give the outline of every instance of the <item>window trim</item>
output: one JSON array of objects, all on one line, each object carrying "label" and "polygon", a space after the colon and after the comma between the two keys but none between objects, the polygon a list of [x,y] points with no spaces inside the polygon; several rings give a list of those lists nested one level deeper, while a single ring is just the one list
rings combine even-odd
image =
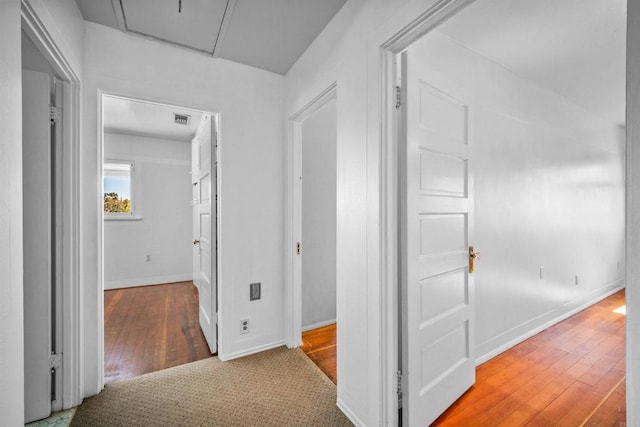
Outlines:
[{"label": "window trim", "polygon": [[[103,197],[102,206],[103,219],[107,221],[132,221],[141,220],[142,218],[139,199],[140,195],[139,186],[139,175],[138,166],[135,160],[116,159],[110,158],[106,158],[103,160],[102,171],[102,193]],[[131,210],[129,213],[123,212],[113,212],[115,213],[104,212],[104,182],[106,166],[111,164],[123,164],[130,165],[130,202]]]}]

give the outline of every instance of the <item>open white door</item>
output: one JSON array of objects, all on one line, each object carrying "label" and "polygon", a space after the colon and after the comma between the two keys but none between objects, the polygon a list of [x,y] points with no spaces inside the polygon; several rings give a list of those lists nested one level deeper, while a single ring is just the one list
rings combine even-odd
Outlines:
[{"label": "open white door", "polygon": [[52,261],[52,151],[50,107],[51,97],[51,77],[43,73],[31,71],[23,71],[23,164],[24,278],[24,331],[25,423],[48,417],[51,412],[52,390],[51,384],[52,380],[50,361],[52,346],[52,282],[53,278]]},{"label": "open white door", "polygon": [[216,119],[209,114],[204,114],[195,137],[192,142],[193,225],[193,248],[194,282],[199,292],[199,322],[206,340],[212,353],[217,352],[217,292],[216,215],[216,152],[215,145],[217,138]]},{"label": "open white door", "polygon": [[429,84],[427,73],[427,59],[413,44],[402,56],[402,97],[399,156],[400,168],[400,262],[402,329],[401,345],[403,426],[425,426],[431,423],[475,382],[473,275],[469,274],[469,240],[473,224],[472,211],[473,207],[470,163],[469,110],[465,103]]}]

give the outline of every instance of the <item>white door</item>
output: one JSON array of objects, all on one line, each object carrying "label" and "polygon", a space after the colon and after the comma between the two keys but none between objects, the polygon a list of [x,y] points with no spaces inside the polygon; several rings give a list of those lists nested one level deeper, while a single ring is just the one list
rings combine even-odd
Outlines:
[{"label": "white door", "polygon": [[400,262],[402,330],[401,346],[403,425],[408,426],[427,426],[475,382],[473,276],[469,274],[469,241],[472,228],[473,190],[471,184],[469,126],[469,108],[464,102],[431,85],[427,76],[427,59],[413,46],[402,54],[402,102],[399,155],[400,167]]},{"label": "white door", "polygon": [[216,225],[216,154],[215,143],[217,139],[216,119],[205,113],[197,132],[192,142],[192,157],[193,213],[193,248],[194,282],[198,289],[199,295],[199,322],[206,340],[212,353],[217,352],[217,304]]},{"label": "white door", "polygon": [[50,75],[32,71],[23,71],[23,166],[24,276],[24,330],[25,422],[46,418],[51,412],[51,383],[52,377],[49,359],[52,347],[52,212],[51,123],[50,116],[51,86]]}]

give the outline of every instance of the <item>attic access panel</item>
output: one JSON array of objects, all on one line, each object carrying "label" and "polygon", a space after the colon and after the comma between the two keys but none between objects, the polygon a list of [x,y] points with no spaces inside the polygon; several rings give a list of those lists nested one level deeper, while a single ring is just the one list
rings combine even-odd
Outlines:
[{"label": "attic access panel", "polygon": [[155,0],[151,2],[145,2],[134,0],[120,0],[126,29],[130,32],[212,54],[216,43],[227,5],[228,0]]}]

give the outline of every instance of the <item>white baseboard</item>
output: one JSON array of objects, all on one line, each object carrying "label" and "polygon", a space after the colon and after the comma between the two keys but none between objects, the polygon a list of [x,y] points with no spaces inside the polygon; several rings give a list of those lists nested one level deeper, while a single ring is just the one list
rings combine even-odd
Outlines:
[{"label": "white baseboard", "polygon": [[[491,359],[509,349],[555,324],[560,322],[589,307],[624,288],[624,283],[621,279],[603,286],[590,293],[587,297],[577,301],[570,302],[554,310],[507,331],[480,345],[479,348],[486,347],[480,351],[481,355],[476,358],[476,366],[481,364]],[[533,323],[537,323],[543,322],[531,329]],[[504,342],[495,346],[498,341]]]},{"label": "white baseboard", "polygon": [[155,276],[135,278],[105,281],[104,290],[114,289],[134,287],[169,283],[191,281],[193,277],[191,273],[187,274],[181,274],[161,276]]},{"label": "white baseboard", "polygon": [[366,427],[366,423],[365,423],[358,417],[355,414],[339,397],[336,403],[337,406],[354,425],[358,427]]},{"label": "white baseboard", "polygon": [[320,328],[326,326],[337,323],[335,318],[326,321],[320,322],[305,326],[302,327],[301,331],[304,332],[314,329]]},{"label": "white baseboard", "polygon": [[222,361],[227,361],[235,359],[268,350],[285,345],[284,340],[278,341],[263,345],[228,354],[218,354],[218,358]]}]

